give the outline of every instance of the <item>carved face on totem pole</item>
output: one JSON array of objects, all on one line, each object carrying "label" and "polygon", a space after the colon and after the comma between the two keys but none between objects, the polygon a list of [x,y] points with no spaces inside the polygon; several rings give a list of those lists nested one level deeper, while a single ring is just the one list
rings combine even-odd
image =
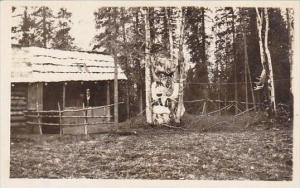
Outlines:
[{"label": "carved face on totem pole", "polygon": [[157,56],[153,59],[152,70],[152,76],[153,78],[151,86],[152,102],[153,116],[153,120],[154,124],[168,124],[174,119],[177,105],[178,91],[178,79],[177,64],[169,58],[161,56]]}]

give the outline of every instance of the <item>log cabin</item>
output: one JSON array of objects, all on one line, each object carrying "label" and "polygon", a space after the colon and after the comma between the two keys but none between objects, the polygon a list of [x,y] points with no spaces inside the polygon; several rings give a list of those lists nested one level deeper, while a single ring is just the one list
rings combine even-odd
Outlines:
[{"label": "log cabin", "polygon": [[[114,70],[114,59],[109,55],[91,52],[73,51],[66,51],[54,49],[48,49],[36,47],[12,47],[11,96],[11,130],[18,127],[24,127],[28,128],[28,118],[25,114],[29,112],[66,110],[65,116],[79,116],[81,112],[75,110],[91,107],[98,107],[113,104],[113,99],[112,94],[113,90]],[[108,116],[101,121],[111,121],[110,117],[113,113],[109,105],[105,108],[100,108],[88,111],[88,116]],[[42,128],[44,133],[49,133],[58,132],[56,126],[43,126]],[[63,122],[69,124],[85,121],[81,118],[64,118]],[[118,80],[125,80],[127,79],[122,69],[118,65]],[[45,123],[57,123],[59,118],[42,118],[41,121]],[[91,119],[88,121],[95,121]]]}]

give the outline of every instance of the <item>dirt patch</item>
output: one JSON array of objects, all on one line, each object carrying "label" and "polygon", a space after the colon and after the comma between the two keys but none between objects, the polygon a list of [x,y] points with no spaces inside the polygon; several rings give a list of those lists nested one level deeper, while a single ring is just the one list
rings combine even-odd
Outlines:
[{"label": "dirt patch", "polygon": [[66,135],[60,137],[56,135],[11,135],[11,159],[10,178],[111,178],[118,179],[122,178],[133,179],[187,179],[212,180],[292,180],[292,128],[283,126],[272,128],[267,128],[263,125],[259,125],[262,129],[255,129],[251,127],[236,130],[232,129],[214,131],[198,129],[190,129],[186,131],[161,127],[145,127],[141,126],[131,127],[138,133],[131,135],[107,134],[94,134],[87,137],[83,135],[74,136]]}]

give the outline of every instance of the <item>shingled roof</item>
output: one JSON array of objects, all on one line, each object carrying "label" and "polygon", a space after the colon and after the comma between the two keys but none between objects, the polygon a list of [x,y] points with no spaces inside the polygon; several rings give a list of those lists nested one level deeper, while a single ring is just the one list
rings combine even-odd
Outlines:
[{"label": "shingled roof", "polygon": [[[67,51],[34,47],[21,47],[23,48],[12,47],[12,69],[11,76],[12,82],[50,82],[73,81],[89,81],[112,80],[114,79],[114,61],[112,57],[108,55],[74,51]],[[127,79],[122,69],[118,65],[118,80]]]}]

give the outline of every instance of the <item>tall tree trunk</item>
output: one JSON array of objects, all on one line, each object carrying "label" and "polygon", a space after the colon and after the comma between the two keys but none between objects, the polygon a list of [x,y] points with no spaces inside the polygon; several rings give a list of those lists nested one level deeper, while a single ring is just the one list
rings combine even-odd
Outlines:
[{"label": "tall tree trunk", "polygon": [[287,26],[289,38],[289,56],[290,70],[292,66],[293,50],[292,46],[293,40],[293,30],[292,23],[291,14],[291,10],[292,9],[288,8],[286,10]]},{"label": "tall tree trunk", "polygon": [[145,53],[145,83],[146,101],[146,119],[147,123],[151,124],[153,123],[152,118],[152,114],[151,95],[151,70],[150,48],[150,29],[149,16],[149,12],[148,7],[145,13],[145,46],[146,44]]},{"label": "tall tree trunk", "polygon": [[235,9],[231,8],[232,20],[231,26],[233,37],[232,35],[233,41],[233,56],[234,72],[234,92],[235,108],[235,114],[239,113],[238,112],[238,106],[237,108],[238,102],[238,96],[237,75],[237,64],[235,56],[236,54],[235,33],[235,27],[234,10]]},{"label": "tall tree trunk", "polygon": [[247,73],[248,57],[247,48],[246,35],[244,31],[243,35],[244,49],[244,69],[245,85],[245,97],[246,105],[246,109],[247,111],[249,107],[248,104],[248,84]]},{"label": "tall tree trunk", "polygon": [[208,99],[209,91],[210,90],[208,76],[208,72],[206,62],[206,40],[205,23],[205,8],[203,7],[201,7],[201,33],[202,37],[201,39],[202,47],[201,45],[202,50],[201,59],[203,66],[205,70],[204,69],[206,75],[205,76],[205,82],[208,83],[204,86],[203,90],[204,94],[204,98],[207,99]]},{"label": "tall tree trunk", "polygon": [[[29,29],[24,29],[24,27],[22,27],[21,27],[23,35],[22,42],[22,46],[23,46],[27,47],[30,46],[30,40],[28,34],[27,35],[28,30]],[[28,17],[28,11],[27,13],[28,9],[26,5],[24,12],[23,24],[22,25],[24,26],[25,19],[27,23]],[[25,27],[26,28],[29,26],[27,26]]]},{"label": "tall tree trunk", "polygon": [[[118,102],[119,104],[118,99],[118,74],[117,59],[116,55],[115,55],[114,56],[114,123],[117,127],[118,123]],[[113,53],[116,54],[114,49],[113,52]]]},{"label": "tall tree trunk", "polygon": [[[169,39],[169,45],[170,57],[170,61],[173,62],[174,53],[173,38],[172,29],[171,20],[172,19],[168,16],[171,15],[171,14],[172,13],[168,14],[168,9],[166,9],[165,14],[165,15],[168,19],[168,31],[169,35],[168,33]],[[171,11],[170,8],[169,11]]]},{"label": "tall tree trunk", "polygon": [[185,69],[185,65],[183,55],[183,40],[184,32],[183,34],[184,28],[184,23],[183,10],[182,7],[180,11],[179,9],[179,17],[177,26],[179,29],[179,34],[178,59],[177,57],[179,69],[180,70],[179,75],[180,75],[178,97],[178,104],[177,108],[175,121],[176,123],[180,123],[180,120],[182,115],[184,111],[183,93],[184,91],[184,84],[183,82],[186,77]]},{"label": "tall tree trunk", "polygon": [[112,47],[112,51],[114,59],[114,123],[116,127],[118,124],[118,90],[118,69],[117,58],[117,54],[115,49],[116,43],[116,41],[115,41],[117,37],[118,29],[116,17],[117,17],[117,8],[114,8],[114,21],[115,31],[113,45],[110,47]]},{"label": "tall tree trunk", "polygon": [[245,64],[247,72],[246,74],[248,75],[250,86],[251,93],[252,97],[252,101],[254,109],[256,109],[256,104],[254,92],[252,84],[251,75],[249,65],[248,56],[248,52],[247,37],[245,33],[243,33],[244,48],[245,58]]},{"label": "tall tree trunk", "polygon": [[256,8],[256,12],[257,16],[256,15],[257,28],[258,34],[260,55],[260,59],[262,67],[262,71],[260,76],[259,79],[259,80],[256,84],[255,90],[257,90],[262,89],[265,83],[266,75],[265,57],[262,38],[262,34],[263,18],[263,13],[262,11],[260,15],[258,8]]},{"label": "tall tree trunk", "polygon": [[[290,72],[290,78],[294,77],[292,75],[292,71],[290,70],[293,70],[293,38],[294,32],[292,24],[292,19],[291,17],[292,13],[292,9],[288,8],[286,9],[287,25],[287,26],[289,38],[289,56]],[[290,91],[292,94],[292,80],[291,78],[290,84],[291,88],[290,86]]]},{"label": "tall tree trunk", "polygon": [[274,78],[272,62],[271,56],[268,45],[268,40],[269,24],[268,9],[266,8],[264,8],[265,18],[266,22],[265,31],[265,51],[267,59],[269,72],[269,78],[268,78],[270,82],[270,88],[267,89],[271,91],[270,92],[271,96],[270,95],[271,106],[275,114],[276,114],[276,104],[275,89]]},{"label": "tall tree trunk", "polygon": [[155,27],[155,12],[154,7],[148,7],[148,17],[150,32],[150,52],[151,54],[153,50],[152,48],[152,46],[153,48],[152,43],[154,44],[154,40],[156,36]]},{"label": "tall tree trunk", "polygon": [[[217,61],[216,68],[216,74],[217,80],[218,86],[217,84],[218,99],[219,100],[218,105],[218,109],[220,110],[221,108],[221,91],[220,76],[220,71],[219,64]],[[219,115],[221,115],[221,110],[220,112],[219,110]]]},{"label": "tall tree trunk", "polygon": [[[140,74],[137,75],[139,75],[138,92],[139,113],[142,113],[143,109],[144,109],[143,104],[143,86],[144,84],[143,79],[143,75],[141,73],[141,62],[139,58],[136,58],[137,69]],[[139,12],[140,8],[136,8],[135,15],[135,33],[138,37],[139,33]]]},{"label": "tall tree trunk", "polygon": [[42,21],[43,32],[42,34],[43,40],[42,38],[43,42],[43,47],[46,48],[47,46],[47,40],[46,29],[47,31],[46,24],[46,12],[45,7],[42,7],[42,18],[43,16]]},{"label": "tall tree trunk", "polygon": [[[129,54],[127,46],[126,34],[125,23],[124,18],[125,20],[125,9],[124,11],[125,7],[121,8],[121,15],[123,20],[122,25],[122,35],[125,48],[126,56],[126,60],[125,65],[126,71],[128,74],[129,70],[128,66],[130,59],[128,56]],[[126,81],[126,115],[128,120],[130,117],[130,102],[129,85],[129,81]]]},{"label": "tall tree trunk", "polygon": [[168,28],[169,26],[168,11],[167,7],[164,7],[163,10],[164,14],[163,19],[163,35],[162,42],[163,40],[164,49],[167,51],[169,48],[169,30]]}]

